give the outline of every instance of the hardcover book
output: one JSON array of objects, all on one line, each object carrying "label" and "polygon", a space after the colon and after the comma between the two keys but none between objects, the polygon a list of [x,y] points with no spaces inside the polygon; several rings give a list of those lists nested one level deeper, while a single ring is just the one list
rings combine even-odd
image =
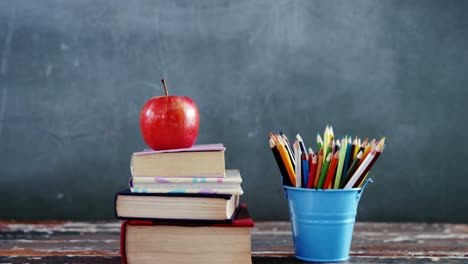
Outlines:
[{"label": "hardcover book", "polygon": [[131,160],[131,173],[133,177],[220,177],[225,177],[225,160],[224,153],[225,149],[222,144],[209,144],[207,145],[194,145],[193,147],[184,149],[176,149],[157,151],[149,150],[133,153]]},{"label": "hardcover book", "polygon": [[182,224],[178,223],[157,222],[147,221],[123,221],[121,228],[121,236],[120,251],[123,263],[133,264],[174,263],[209,263],[234,264],[251,263],[251,241],[250,228],[255,225],[249,214],[246,205],[244,204],[240,206],[239,213],[231,224],[216,224],[208,225],[196,221]]},{"label": "hardcover book", "polygon": [[122,219],[159,220],[163,221],[186,220],[218,221],[231,222],[239,203],[239,196],[226,194],[189,194],[167,193],[133,193],[128,189],[121,192],[117,193],[115,200],[115,211],[117,218]]},{"label": "hardcover book", "polygon": [[138,193],[191,193],[220,194],[226,194],[239,195],[243,194],[241,186],[242,179],[239,170],[226,170],[226,177],[210,178],[203,177],[203,178],[196,177],[192,178],[182,177],[132,177],[129,182],[130,191]]}]

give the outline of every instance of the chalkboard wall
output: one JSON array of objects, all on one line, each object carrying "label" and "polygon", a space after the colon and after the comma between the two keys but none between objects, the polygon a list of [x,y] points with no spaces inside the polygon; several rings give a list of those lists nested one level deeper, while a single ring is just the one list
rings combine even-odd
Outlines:
[{"label": "chalkboard wall", "polygon": [[255,220],[288,220],[288,209],[280,184],[280,176],[267,142],[269,131],[282,131],[291,137],[298,131],[308,145],[312,145],[318,131],[322,132],[326,124],[332,124],[337,137],[347,134],[363,137],[387,137],[387,147],[371,173],[375,182],[366,189],[359,208],[358,220],[387,221],[423,221],[468,222],[468,170],[465,164],[468,157],[467,123],[468,103],[468,1],[268,1],[248,0],[226,1],[0,1],[0,219],[69,219],[88,220],[113,219],[113,194],[126,186],[130,175],[129,160],[132,152],[146,148],[139,131],[138,116],[142,106],[149,97],[163,94],[159,79],[166,77],[171,94],[191,96],[197,104],[201,115],[198,143],[225,143],[227,167],[240,169],[244,179],[242,200],[248,203]]}]

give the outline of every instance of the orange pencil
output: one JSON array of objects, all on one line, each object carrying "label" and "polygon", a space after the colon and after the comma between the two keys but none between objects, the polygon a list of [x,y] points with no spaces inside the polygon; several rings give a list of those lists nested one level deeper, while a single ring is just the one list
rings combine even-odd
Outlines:
[{"label": "orange pencil", "polygon": [[278,166],[283,179],[283,185],[290,186],[292,186],[289,175],[288,174],[286,170],[285,165],[281,157],[277,147],[275,144],[273,139],[271,137],[269,140],[269,144],[273,154]]},{"label": "orange pencil", "polygon": [[286,170],[290,178],[291,182],[293,186],[296,186],[296,178],[294,169],[290,158],[285,147],[282,142],[281,138],[277,138],[279,143],[276,145],[284,164],[286,168]]},{"label": "orange pencil", "polygon": [[292,150],[290,143],[287,137],[284,133],[281,132],[281,134],[276,136],[281,138],[283,143],[284,143],[286,149],[292,162],[293,168],[295,168],[296,163],[295,165],[294,153]]},{"label": "orange pencil", "polygon": [[372,148],[374,147],[375,143],[376,140],[374,138],[364,149],[364,151],[361,159],[359,163],[359,165],[360,165],[369,153]]},{"label": "orange pencil", "polygon": [[319,152],[317,156],[318,156],[317,161],[318,162],[317,165],[316,172],[314,178],[314,183],[312,187],[312,188],[316,188],[317,187],[320,176],[321,169],[323,164],[323,158],[324,160],[323,153],[323,147],[322,147]]},{"label": "orange pencil", "polygon": [[362,143],[360,148],[359,151],[363,151],[364,153],[364,151],[367,146],[368,142],[368,138],[366,138]]},{"label": "orange pencil", "polygon": [[329,189],[331,188],[331,184],[335,173],[339,158],[339,154],[340,152],[338,149],[334,155],[331,162],[326,178],[325,183],[323,187],[323,189]]}]

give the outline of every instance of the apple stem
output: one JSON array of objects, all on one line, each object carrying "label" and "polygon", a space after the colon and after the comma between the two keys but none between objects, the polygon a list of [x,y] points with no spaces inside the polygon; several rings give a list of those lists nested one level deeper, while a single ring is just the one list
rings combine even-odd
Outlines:
[{"label": "apple stem", "polygon": [[168,96],[168,91],[165,80],[163,78],[161,81],[163,85],[164,88],[165,96]]}]

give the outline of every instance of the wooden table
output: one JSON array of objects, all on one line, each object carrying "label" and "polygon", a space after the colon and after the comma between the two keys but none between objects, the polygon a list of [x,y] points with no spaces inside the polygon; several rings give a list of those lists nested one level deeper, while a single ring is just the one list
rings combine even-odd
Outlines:
[{"label": "wooden table", "polygon": [[[95,223],[73,222],[37,222],[33,223],[0,221],[0,264],[11,263],[120,263],[119,248],[119,231],[120,223],[116,222]],[[355,227],[349,263],[468,263],[468,225],[462,224],[385,223],[372,223],[358,222]],[[252,230],[252,251],[253,263],[304,263],[293,258],[293,247],[290,226],[288,222],[258,222]]]}]

